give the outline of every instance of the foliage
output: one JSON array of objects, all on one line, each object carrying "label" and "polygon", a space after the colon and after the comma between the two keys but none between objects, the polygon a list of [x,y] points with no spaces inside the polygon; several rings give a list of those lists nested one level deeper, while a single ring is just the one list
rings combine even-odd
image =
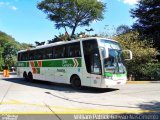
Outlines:
[{"label": "foliage", "polygon": [[116,31],[117,35],[125,34],[126,33],[130,31],[131,30],[129,26],[125,25],[121,25],[117,27]]},{"label": "foliage", "polygon": [[147,80],[145,79],[150,80],[160,80],[160,63],[146,63],[148,64],[143,64],[139,65],[137,69],[138,69],[139,73],[138,72],[137,76],[134,77],[139,77],[136,79],[140,78],[142,80]]},{"label": "foliage", "polygon": [[149,75],[147,71],[146,70],[147,66],[149,66],[149,64],[153,64],[153,60],[154,62],[156,59],[156,57],[158,53],[155,48],[152,48],[152,47],[148,42],[144,40],[144,41],[139,40],[139,39],[138,35],[139,36],[138,32],[132,31],[129,32],[122,35],[116,36],[114,39],[118,40],[122,46],[124,50],[125,49],[128,49],[132,51],[133,55],[133,60],[129,61],[126,61],[126,64],[128,71],[129,76],[131,74],[135,76],[140,75]]},{"label": "foliage", "polygon": [[69,35],[67,34],[60,34],[57,36],[56,34],[55,37],[53,39],[49,40],[48,39],[48,44],[49,44],[62,41],[69,41],[70,39]]},{"label": "foliage", "polygon": [[[66,33],[67,34],[59,34],[58,36],[54,35],[56,36],[52,39],[50,40],[48,40],[48,44],[49,44],[62,41],[70,41],[71,40],[70,36]],[[85,32],[81,32],[76,34],[71,38],[74,40],[81,38],[92,37],[98,37],[98,35],[97,34],[93,35],[89,35]]]},{"label": "foliage", "polygon": [[33,48],[34,46],[32,44],[22,43],[20,44],[20,48],[21,46],[20,50],[25,49]]},{"label": "foliage", "polygon": [[98,0],[44,0],[39,3],[38,3],[37,7],[41,10],[47,14],[47,16],[50,20],[55,22],[55,26],[57,29],[64,28],[66,33],[68,33],[67,31],[67,27],[71,29],[72,30],[71,37],[73,37],[76,29],[79,26],[89,26],[93,21],[102,20],[103,18],[103,13],[105,9],[105,4]]},{"label": "foliage", "polygon": [[154,47],[157,47],[160,51],[160,0],[140,0],[138,4],[137,3],[137,8],[131,10],[132,17],[137,19],[136,23],[133,26],[134,29],[138,30],[138,31],[140,34],[142,40],[145,39],[146,39],[151,43],[153,43]]},{"label": "foliage", "polygon": [[23,44],[21,44],[15,41],[15,39],[5,33],[0,31],[0,70],[2,70],[2,66],[15,66],[16,64],[16,59],[17,61],[16,55],[17,57],[17,51],[19,51],[19,50],[28,48],[31,45],[27,44],[21,43]]}]

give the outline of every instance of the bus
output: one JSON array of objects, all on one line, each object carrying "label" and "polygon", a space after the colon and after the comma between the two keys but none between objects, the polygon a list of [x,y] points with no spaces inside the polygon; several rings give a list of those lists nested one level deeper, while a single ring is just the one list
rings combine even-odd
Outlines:
[{"label": "bus", "polygon": [[[83,86],[93,87],[100,88],[106,88],[115,85],[121,85],[126,83],[127,79],[127,71],[124,62],[126,60],[132,60],[132,52],[129,50],[122,50],[121,45],[116,41],[111,39],[95,37],[91,37],[89,38],[81,38],[77,40],[57,42],[40,46],[30,49],[26,50],[22,50],[18,52],[17,68],[17,75],[24,78],[29,81],[37,80],[48,81],[56,83],[60,83],[69,84],[76,88],[80,88]],[[124,58],[124,52],[128,54]]]}]

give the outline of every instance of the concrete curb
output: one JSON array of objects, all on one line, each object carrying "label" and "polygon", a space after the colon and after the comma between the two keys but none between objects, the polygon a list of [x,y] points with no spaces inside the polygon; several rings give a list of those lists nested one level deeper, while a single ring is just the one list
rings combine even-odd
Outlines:
[{"label": "concrete curb", "polygon": [[127,81],[127,84],[143,84],[156,83],[160,83],[160,81]]}]

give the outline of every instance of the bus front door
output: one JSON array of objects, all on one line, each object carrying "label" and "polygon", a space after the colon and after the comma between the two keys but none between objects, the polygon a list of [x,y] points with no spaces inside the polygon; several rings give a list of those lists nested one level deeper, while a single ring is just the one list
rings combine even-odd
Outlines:
[{"label": "bus front door", "polygon": [[101,73],[102,75],[101,64],[99,54],[96,52],[94,52],[91,56],[91,76],[90,74],[91,78],[91,86],[96,87],[100,87],[102,78],[102,77]]}]

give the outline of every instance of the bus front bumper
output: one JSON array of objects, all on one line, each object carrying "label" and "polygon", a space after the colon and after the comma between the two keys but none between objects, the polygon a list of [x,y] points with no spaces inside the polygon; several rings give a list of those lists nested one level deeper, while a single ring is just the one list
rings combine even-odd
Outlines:
[{"label": "bus front bumper", "polygon": [[102,82],[101,86],[102,88],[106,88],[118,85],[122,85],[126,84],[127,80],[128,79],[120,79],[116,80],[108,79],[103,79]]}]

